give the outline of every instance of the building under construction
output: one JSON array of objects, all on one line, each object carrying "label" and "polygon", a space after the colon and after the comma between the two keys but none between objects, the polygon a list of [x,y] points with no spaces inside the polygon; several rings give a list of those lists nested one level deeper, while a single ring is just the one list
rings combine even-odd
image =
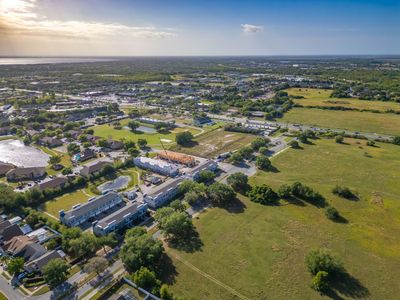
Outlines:
[{"label": "building under construction", "polygon": [[171,151],[167,150],[163,150],[158,153],[158,157],[169,161],[181,164],[183,164],[189,167],[193,167],[195,164],[196,163],[194,157],[184,154]]}]

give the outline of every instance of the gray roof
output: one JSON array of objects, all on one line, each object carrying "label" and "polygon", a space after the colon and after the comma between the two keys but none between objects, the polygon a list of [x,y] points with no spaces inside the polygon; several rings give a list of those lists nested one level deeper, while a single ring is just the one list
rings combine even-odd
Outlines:
[{"label": "gray roof", "polygon": [[139,209],[138,209],[140,205],[144,205],[141,203],[132,203],[134,204],[129,204],[125,206],[119,210],[100,220],[96,225],[102,228],[106,228],[109,224],[113,223],[117,223],[117,224],[124,220],[127,215],[130,214],[132,215],[136,213]]},{"label": "gray roof", "polygon": [[215,164],[215,161],[211,160],[207,160],[207,161],[201,163],[196,166],[190,170],[189,174],[192,175],[197,172],[199,172],[208,168],[210,165]]},{"label": "gray roof", "polygon": [[121,198],[121,197],[118,193],[111,191],[110,191],[105,194],[102,195],[95,198],[91,198],[85,203],[77,207],[66,212],[65,213],[64,219],[68,220],[70,218],[75,217],[79,217],[84,215],[88,212],[90,212],[101,206],[106,203],[118,197]]},{"label": "gray roof", "polygon": [[173,188],[177,187],[180,183],[186,179],[187,178],[181,177],[177,178],[174,178],[167,180],[163,183],[151,190],[151,194],[150,192],[147,196],[151,197],[153,198],[162,193],[164,193]]}]

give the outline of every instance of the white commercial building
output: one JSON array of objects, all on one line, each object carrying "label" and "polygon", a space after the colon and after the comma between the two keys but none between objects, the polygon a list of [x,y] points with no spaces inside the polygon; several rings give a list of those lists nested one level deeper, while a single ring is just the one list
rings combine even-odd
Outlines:
[{"label": "white commercial building", "polygon": [[162,160],[154,159],[146,157],[137,157],[133,160],[135,165],[141,168],[153,171],[153,172],[173,177],[177,175],[178,175],[179,171],[178,167]]}]

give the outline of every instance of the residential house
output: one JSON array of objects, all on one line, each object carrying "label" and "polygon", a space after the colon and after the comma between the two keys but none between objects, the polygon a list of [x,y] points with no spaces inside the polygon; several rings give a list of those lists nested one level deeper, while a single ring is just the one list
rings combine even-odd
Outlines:
[{"label": "residential house", "polygon": [[50,148],[61,146],[64,143],[59,139],[47,136],[40,139],[39,140],[39,144]]},{"label": "residential house", "polygon": [[24,266],[24,270],[29,273],[38,272],[43,272],[43,267],[47,265],[51,260],[58,259],[62,259],[66,257],[65,253],[61,250],[52,250],[33,260],[32,260]]},{"label": "residential house", "polygon": [[79,159],[80,162],[82,162],[96,157],[96,153],[91,149],[89,148],[85,148],[83,152],[81,152]]},{"label": "residential house", "polygon": [[0,230],[0,242],[2,242],[4,243],[8,241],[17,236],[23,235],[23,231],[21,229],[18,224],[11,224],[8,220],[5,227]]},{"label": "residential house", "polygon": [[150,158],[146,157],[137,157],[133,159],[135,165],[141,168],[153,171],[162,175],[165,175],[173,177],[179,174],[179,167],[164,161]]},{"label": "residential house", "polygon": [[2,162],[0,162],[0,176],[4,176],[7,172],[15,168],[15,166],[11,164]]},{"label": "residential house", "polygon": [[107,141],[108,145],[109,148],[113,150],[118,150],[123,148],[124,146],[123,142],[114,140],[112,140],[111,139]]},{"label": "residential house", "polygon": [[75,205],[72,209],[64,213],[64,209],[59,212],[60,216],[60,221],[64,224],[68,226],[77,226],[102,213],[124,202],[122,198],[118,193],[111,191],[107,191],[103,195],[96,197],[90,198],[87,203]]},{"label": "residential house", "polygon": [[117,211],[95,223],[93,227],[93,231],[96,235],[101,236],[106,235],[112,232],[128,227],[132,226],[133,222],[141,220],[147,211],[147,204],[135,202],[136,203],[129,204]]},{"label": "residential house", "polygon": [[27,236],[20,235],[13,238],[5,243],[3,247],[3,250],[10,255],[16,257],[14,256],[23,257],[27,261],[31,261],[37,259],[43,255],[48,251],[44,247],[36,242],[36,239],[33,239]]},{"label": "residential house", "polygon": [[7,180],[12,181],[32,180],[40,178],[44,176],[46,172],[44,167],[18,167],[16,168],[11,170],[6,173]]},{"label": "residential house", "polygon": [[36,188],[42,191],[46,189],[62,189],[68,181],[67,177],[63,176],[59,176],[59,177],[50,178],[47,180],[45,180],[33,186],[32,188]]},{"label": "residential house", "polygon": [[102,160],[98,160],[90,162],[82,166],[84,167],[80,170],[80,174],[83,176],[88,176],[100,172],[105,166],[110,165],[112,166],[112,161],[108,159],[100,159]]},{"label": "residential house", "polygon": [[193,125],[201,127],[205,125],[212,125],[214,122],[207,116],[197,116],[193,118]]}]

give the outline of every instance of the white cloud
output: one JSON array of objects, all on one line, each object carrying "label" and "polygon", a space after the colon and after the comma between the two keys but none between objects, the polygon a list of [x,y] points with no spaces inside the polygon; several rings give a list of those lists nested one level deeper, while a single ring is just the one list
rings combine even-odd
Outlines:
[{"label": "white cloud", "polygon": [[75,20],[61,21],[49,19],[45,16],[39,15],[35,12],[37,0],[0,0],[0,34],[15,35],[44,36],[72,39],[100,39],[118,36],[133,37],[158,38],[170,37],[177,35],[170,28],[162,29],[150,26],[135,27],[117,23],[111,23],[91,22]]},{"label": "white cloud", "polygon": [[264,27],[263,26],[259,26],[250,24],[241,24],[241,28],[244,33],[250,34],[262,32],[264,29]]}]

